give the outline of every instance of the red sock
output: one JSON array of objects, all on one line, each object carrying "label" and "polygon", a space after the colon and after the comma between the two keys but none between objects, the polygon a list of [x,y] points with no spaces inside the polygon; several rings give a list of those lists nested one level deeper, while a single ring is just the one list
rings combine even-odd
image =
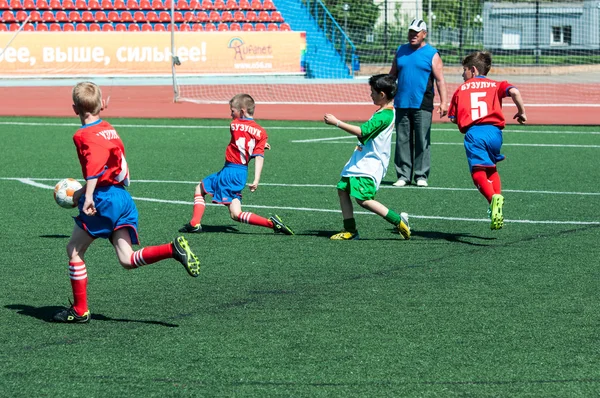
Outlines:
[{"label": "red sock", "polygon": [[486,170],[488,181],[489,179],[492,183],[493,188],[495,194],[501,194],[501,180],[499,174],[495,168],[494,169],[490,169]]},{"label": "red sock", "polygon": [[74,301],[73,308],[78,315],[82,315],[88,310],[87,295],[87,284],[88,280],[85,262],[69,262],[69,275],[72,288]]},{"label": "red sock", "polygon": [[239,222],[246,223],[251,225],[262,226],[268,228],[273,228],[273,224],[270,220],[250,212],[242,212],[239,216]]},{"label": "red sock", "polygon": [[173,257],[173,247],[171,243],[155,246],[149,246],[136,251],[132,253],[130,262],[133,266],[138,267],[151,264],[159,261]]},{"label": "red sock", "polygon": [[488,180],[487,174],[485,170],[475,169],[472,173],[472,178],[475,185],[482,194],[487,199],[488,203],[491,203],[492,197],[495,193],[492,181]]},{"label": "red sock", "polygon": [[193,215],[191,221],[190,220],[190,225],[195,226],[201,223],[201,219],[202,219],[205,208],[205,201],[204,197],[200,194],[196,194],[194,197]]}]

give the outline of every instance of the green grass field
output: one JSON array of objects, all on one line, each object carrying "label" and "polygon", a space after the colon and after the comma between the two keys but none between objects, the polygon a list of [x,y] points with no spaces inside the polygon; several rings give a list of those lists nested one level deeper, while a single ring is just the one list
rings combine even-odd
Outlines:
[{"label": "green grass field", "polygon": [[[273,149],[267,153],[261,187],[254,193],[245,190],[244,209],[266,216],[277,214],[296,231],[296,236],[275,235],[267,229],[234,223],[223,206],[207,206],[203,223],[206,233],[186,236],[203,263],[200,278],[190,278],[178,262],[169,260],[129,272],[121,268],[108,241],[96,241],[86,255],[91,323],[82,325],[55,324],[48,319],[71,298],[65,249],[76,211],[59,208],[53,201],[51,188],[62,177],[82,178],[71,137],[77,127],[75,119],[1,118],[0,212],[3,227],[0,231],[0,318],[0,397],[229,397],[233,396],[328,397],[591,397],[600,395],[600,234],[598,162],[600,155],[599,127],[509,126],[505,131],[503,152],[508,158],[499,165],[506,200],[504,229],[490,232],[486,200],[475,190],[469,175],[460,134],[452,124],[433,125],[431,188],[392,188],[395,175],[392,165],[377,198],[389,207],[410,213],[413,238],[406,242],[383,220],[355,206],[361,241],[333,242],[327,237],[343,228],[335,184],[354,147],[354,139],[323,123],[264,121]],[[140,212],[140,237],[145,246],[170,241],[191,215],[194,183],[223,166],[228,120],[113,120],[125,143],[132,181],[130,189]]]}]

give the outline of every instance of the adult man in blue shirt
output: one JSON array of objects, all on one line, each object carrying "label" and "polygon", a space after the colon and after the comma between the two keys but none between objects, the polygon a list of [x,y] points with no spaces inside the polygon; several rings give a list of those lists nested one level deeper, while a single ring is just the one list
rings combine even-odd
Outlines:
[{"label": "adult man in blue shirt", "polygon": [[408,43],[398,47],[389,74],[398,78],[398,91],[395,97],[394,106],[396,110],[396,144],[394,161],[398,179],[393,185],[399,187],[406,186],[414,179],[417,186],[427,187],[430,168],[430,139],[434,94],[434,89],[433,85],[435,81],[440,98],[440,104],[437,111],[441,117],[446,116],[448,109],[448,98],[443,73],[443,62],[437,50],[425,42],[427,35],[427,26],[423,20],[415,19],[410,24],[408,34]]}]

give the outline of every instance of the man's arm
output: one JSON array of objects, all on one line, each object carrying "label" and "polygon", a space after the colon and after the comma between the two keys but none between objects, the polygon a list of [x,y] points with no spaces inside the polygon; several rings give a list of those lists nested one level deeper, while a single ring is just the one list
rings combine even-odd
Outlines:
[{"label": "man's arm", "polygon": [[443,62],[439,54],[437,53],[433,56],[432,65],[432,71],[436,82],[436,86],[440,97],[440,105],[437,111],[441,117],[447,116],[448,110],[448,102],[447,91],[444,77],[443,72]]}]

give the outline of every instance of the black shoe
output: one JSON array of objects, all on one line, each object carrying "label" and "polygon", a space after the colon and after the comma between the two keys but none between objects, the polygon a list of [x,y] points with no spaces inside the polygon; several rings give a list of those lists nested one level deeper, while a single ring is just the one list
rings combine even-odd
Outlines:
[{"label": "black shoe", "polygon": [[294,233],[291,228],[290,228],[283,223],[281,219],[277,214],[273,216],[268,219],[273,222],[273,230],[277,233],[282,233],[288,235],[294,235]]},{"label": "black shoe", "polygon": [[201,223],[195,226],[193,226],[189,223],[188,223],[183,226],[183,227],[179,229],[179,232],[186,233],[201,233],[202,231]]},{"label": "black shoe", "polygon": [[60,311],[56,313],[53,317],[53,322],[72,323],[88,323],[91,319],[91,315],[89,310],[82,315],[81,316],[77,314],[72,306],[67,309],[67,308]]},{"label": "black shoe", "polygon": [[178,236],[173,242],[173,254],[174,258],[182,264],[191,277],[197,277],[199,274],[200,266],[200,262],[195,254],[191,250],[187,241],[183,236]]}]

